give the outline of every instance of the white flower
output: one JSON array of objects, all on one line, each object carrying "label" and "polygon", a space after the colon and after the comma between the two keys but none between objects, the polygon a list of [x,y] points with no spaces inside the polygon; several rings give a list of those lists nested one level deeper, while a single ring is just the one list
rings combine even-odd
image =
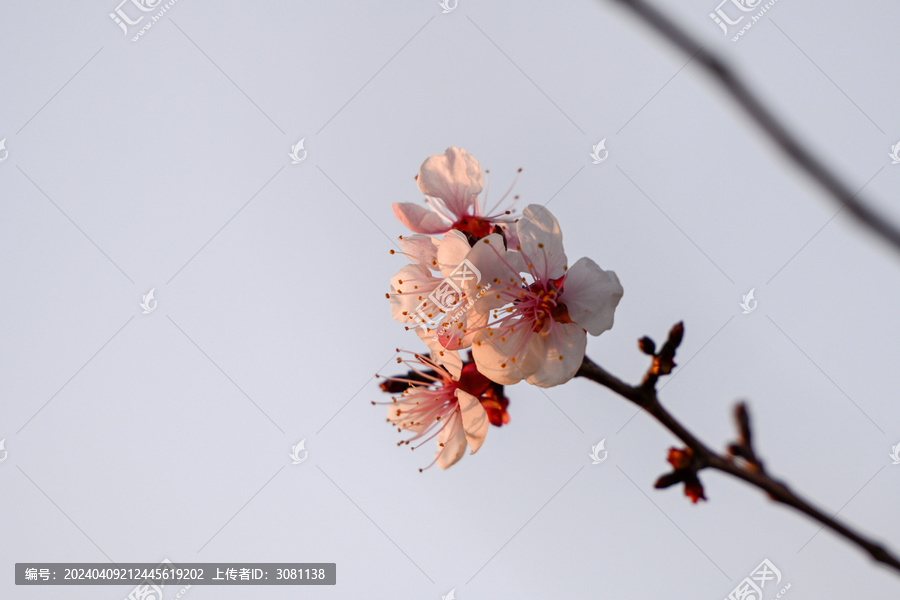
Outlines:
[{"label": "white flower", "polygon": [[466,235],[453,229],[441,240],[423,235],[415,235],[401,239],[401,252],[413,262],[401,268],[391,280],[391,291],[385,294],[389,301],[394,319],[404,324],[407,329],[414,328],[421,339],[428,346],[434,360],[449,370],[454,376],[458,376],[462,363],[457,351],[471,346],[473,334],[467,334],[469,321],[473,316],[476,323],[485,324],[487,318],[467,310],[472,303],[466,293],[456,294],[457,287],[448,287],[451,293],[445,296],[437,295],[438,287],[450,280],[471,249]]},{"label": "white flower", "polygon": [[482,273],[483,280],[490,276],[491,291],[476,300],[473,308],[481,315],[490,315],[489,325],[474,333],[473,357],[480,372],[494,381],[503,384],[512,384],[522,380],[541,387],[550,387],[566,382],[574,376],[582,362],[586,346],[586,332],[596,336],[612,327],[615,309],[624,291],[614,272],[602,270],[592,259],[582,258],[567,270],[561,230],[556,220],[548,210],[538,205],[531,205],[524,210],[523,217],[517,222],[518,252],[505,250],[498,236],[489,236],[476,244],[469,256]]},{"label": "white flower", "polygon": [[[482,171],[478,161],[463,149],[449,147],[443,155],[434,155],[425,160],[420,169],[417,179],[419,190],[426,195],[427,208],[413,203],[396,203],[392,205],[396,217],[412,231],[432,235],[445,233],[453,229],[465,232],[479,239],[493,233],[496,227],[506,230],[513,220],[510,211],[499,211],[499,206],[508,196],[509,190],[492,209],[486,210],[477,198],[483,189]],[[498,214],[491,215],[496,210]]]},{"label": "white flower", "polygon": [[391,279],[391,290],[385,294],[390,304],[393,318],[405,325],[407,329],[413,328],[429,349],[434,360],[449,371],[455,378],[459,376],[462,363],[457,351],[459,344],[448,345],[446,333],[451,325],[446,310],[433,299],[433,293],[444,280],[444,276],[452,271],[456,264],[451,262],[460,251],[458,246],[462,244],[468,249],[468,243],[461,232],[452,232],[443,240],[424,235],[416,235],[400,238],[401,253],[413,262],[400,269]]}]

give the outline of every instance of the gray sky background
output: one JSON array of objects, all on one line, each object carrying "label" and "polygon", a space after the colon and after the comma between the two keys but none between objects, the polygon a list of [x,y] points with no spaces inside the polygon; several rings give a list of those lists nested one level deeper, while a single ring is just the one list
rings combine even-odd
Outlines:
[{"label": "gray sky background", "polygon": [[[490,431],[483,449],[448,470],[419,473],[433,451],[397,449],[398,434],[385,424],[374,372],[391,373],[395,347],[420,350],[418,339],[391,319],[384,293],[403,259],[388,252],[404,228],[392,217],[390,202],[421,200],[413,178],[423,160],[453,144],[467,149],[491,172],[488,199],[500,197],[521,166],[519,207],[544,202],[561,222],[570,264],[585,254],[618,274],[625,290],[613,330],[589,340],[588,355],[625,380],[637,381],[647,366],[634,341],[646,333],[660,342],[678,319],[687,325],[677,372],[665,382],[662,399],[698,435],[719,449],[732,440],[731,405],[742,398],[750,405],[760,452],[768,466],[819,505],[898,549],[900,472],[888,455],[900,436],[894,376],[900,344],[898,257],[863,231],[755,132],[696,68],[610,2],[462,1],[447,15],[436,2],[251,2],[180,0],[135,44],[108,18],[116,2],[17,2],[0,6],[0,132],[10,156],[0,165],[0,434],[10,455],[0,466],[0,596],[12,598],[123,598],[130,586],[25,589],[12,584],[16,561],[300,561],[337,563],[338,586],[314,588],[193,587],[186,598],[439,598],[454,587],[458,598],[723,598],[766,557],[781,570],[788,598],[896,598],[900,579],[812,523],[727,477],[703,474],[708,502],[693,506],[679,488],[652,490],[674,438],[629,403],[581,379],[544,392],[524,385],[509,388],[511,424]],[[717,0],[689,0],[663,8],[741,69],[754,87],[852,186],[899,220],[900,169],[887,155],[900,138],[896,30],[900,6],[891,2],[780,0],[735,44],[709,18]],[[307,462],[293,466],[287,453],[302,438],[310,452]],[[609,459],[591,466],[590,447],[605,437]],[[594,166],[588,152],[605,137],[610,159]],[[294,166],[287,152],[302,137],[309,156]],[[159,308],[144,316],[138,302],[153,287]],[[738,302],[753,287],[759,308],[744,316]]]}]

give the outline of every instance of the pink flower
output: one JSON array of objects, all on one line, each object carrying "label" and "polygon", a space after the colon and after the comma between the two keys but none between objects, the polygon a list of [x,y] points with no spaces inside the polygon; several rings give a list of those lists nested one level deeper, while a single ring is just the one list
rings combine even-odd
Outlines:
[{"label": "pink flower", "polygon": [[[465,337],[466,325],[469,321],[468,308],[471,302],[466,293],[461,291],[454,278],[459,275],[459,270],[471,248],[467,236],[460,231],[452,230],[441,240],[423,235],[414,235],[400,239],[402,253],[413,262],[399,270],[391,280],[391,291],[385,294],[389,301],[394,319],[404,324],[407,329],[414,328],[421,339],[428,346],[434,361],[448,369],[454,377],[458,377],[462,366],[457,350],[471,346],[472,336]],[[472,312],[476,319],[482,323],[487,320]]]},{"label": "pink flower", "polygon": [[418,325],[416,307],[428,297],[441,281],[438,260],[438,245],[440,241],[425,235],[414,235],[400,238],[401,253],[413,262],[402,267],[391,279],[391,291],[385,295],[389,301],[394,319],[407,325],[407,328]]},{"label": "pink flower", "polygon": [[451,147],[442,155],[433,155],[424,161],[417,176],[419,190],[426,195],[427,208],[413,203],[396,203],[392,205],[396,217],[412,231],[432,235],[445,233],[453,229],[462,231],[479,239],[497,231],[497,227],[506,231],[511,222],[510,211],[502,211],[494,215],[488,213],[498,210],[500,205],[507,197],[512,187],[491,210],[485,210],[477,198],[483,189],[482,172],[479,163],[463,149]]},{"label": "pink flower", "polygon": [[414,441],[419,442],[413,449],[437,437],[438,449],[430,466],[436,462],[440,468],[445,469],[454,464],[462,457],[467,446],[471,448],[470,454],[474,454],[483,444],[489,425],[493,420],[498,426],[509,421],[506,411],[508,401],[503,395],[502,386],[493,383],[479,373],[474,363],[467,363],[457,379],[427,356],[415,354],[414,360],[404,361],[398,358],[398,363],[404,362],[412,369],[406,377],[388,377],[381,385],[383,390],[401,394],[388,404],[388,420],[401,431],[410,431],[415,435],[397,444],[409,444]]},{"label": "pink flower", "polygon": [[489,324],[474,333],[473,357],[480,372],[492,380],[505,385],[524,380],[541,388],[563,384],[574,376],[582,362],[586,346],[586,332],[596,336],[612,327],[616,307],[623,294],[623,288],[614,272],[602,270],[592,259],[582,258],[568,270],[559,225],[551,213],[540,205],[529,205],[517,223],[518,253],[506,250],[498,236],[489,236],[476,244],[468,256],[491,284],[489,292],[476,300],[472,309],[490,316]]}]

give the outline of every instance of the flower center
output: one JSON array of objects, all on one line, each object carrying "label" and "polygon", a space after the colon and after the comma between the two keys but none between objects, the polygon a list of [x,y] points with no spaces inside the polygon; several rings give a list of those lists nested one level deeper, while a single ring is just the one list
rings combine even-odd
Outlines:
[{"label": "flower center", "polygon": [[472,215],[465,215],[453,224],[452,228],[469,234],[477,239],[481,239],[493,233],[493,225],[490,220]]},{"label": "flower center", "polygon": [[559,300],[563,290],[563,283],[565,276],[558,279],[545,282],[536,281],[527,287],[527,296],[518,300],[520,312],[533,320],[532,331],[538,332],[542,331],[549,318],[558,323],[569,323],[573,322],[569,316],[567,306]]}]

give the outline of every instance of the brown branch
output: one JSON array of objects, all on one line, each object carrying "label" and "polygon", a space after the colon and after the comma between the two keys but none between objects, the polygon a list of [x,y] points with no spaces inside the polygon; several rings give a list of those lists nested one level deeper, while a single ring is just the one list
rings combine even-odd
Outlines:
[{"label": "brown branch", "polygon": [[[687,451],[670,450],[670,460],[675,470],[657,480],[657,487],[665,487],[681,482],[685,482],[687,494],[695,500],[703,498],[703,491],[696,474],[707,467],[728,474],[765,492],[776,502],[792,507],[863,549],[874,559],[900,572],[900,560],[882,545],[858,533],[836,518],[828,515],[790,489],[787,484],[770,476],[765,470],[753,447],[749,416],[745,405],[741,402],[736,408],[735,414],[739,436],[738,441],[730,446],[730,455],[720,454],[709,448],[676,419],[660,402],[655,385],[660,375],[659,364],[674,363],[675,350],[683,333],[683,325],[680,323],[673,327],[667,342],[659,353],[654,353],[655,346],[649,338],[642,338],[638,344],[644,352],[653,356],[653,361],[645,376],[643,383],[637,386],[629,385],[585,357],[577,375],[601,384],[645,410],[687,446]],[[671,353],[666,357],[667,348],[671,348]]]},{"label": "brown branch", "polygon": [[832,196],[842,208],[846,207],[857,220],[893,246],[895,250],[900,251],[900,230],[871,207],[869,203],[858,198],[859,192],[855,192],[830,171],[828,167],[799,141],[750,88],[723,59],[712,52],[705,50],[697,40],[662,12],[644,0],[616,0],[681,50],[685,56],[695,58],[714,80],[718,82],[737,104],[789,158]]}]

